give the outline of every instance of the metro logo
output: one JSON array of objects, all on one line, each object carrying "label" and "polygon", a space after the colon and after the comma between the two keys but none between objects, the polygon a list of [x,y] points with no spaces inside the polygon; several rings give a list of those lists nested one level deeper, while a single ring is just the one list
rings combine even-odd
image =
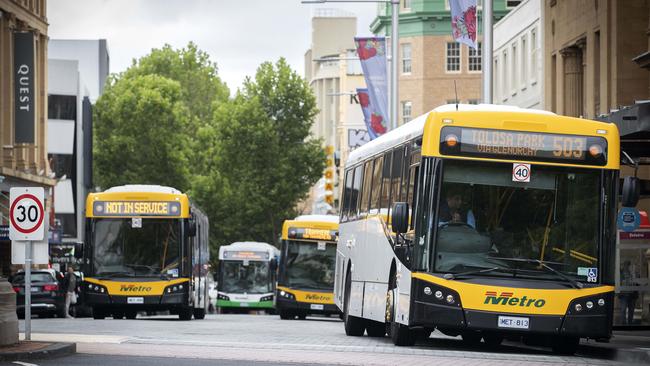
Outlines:
[{"label": "metro logo", "polygon": [[496,291],[487,291],[485,294],[486,298],[483,304],[500,305],[526,307],[530,307],[532,304],[534,307],[541,308],[546,304],[546,300],[540,299],[528,298],[525,294],[522,298],[514,297],[514,292],[502,292],[498,297]]},{"label": "metro logo", "polygon": [[139,285],[129,284],[121,284],[119,291],[122,292],[150,292],[152,289],[152,287],[147,287]]},{"label": "metro logo", "polygon": [[311,301],[331,301],[331,295],[310,294],[309,294],[306,294],[305,297],[306,300]]}]

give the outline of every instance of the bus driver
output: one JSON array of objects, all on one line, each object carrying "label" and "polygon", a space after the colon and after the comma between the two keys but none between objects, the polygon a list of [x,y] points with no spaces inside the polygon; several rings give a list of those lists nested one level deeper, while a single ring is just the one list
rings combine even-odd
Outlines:
[{"label": "bus driver", "polygon": [[476,227],[475,217],[471,209],[467,210],[463,210],[462,188],[455,186],[448,186],[445,192],[446,199],[442,201],[440,205],[439,222],[439,227],[447,224],[462,223],[466,224],[475,229]]}]

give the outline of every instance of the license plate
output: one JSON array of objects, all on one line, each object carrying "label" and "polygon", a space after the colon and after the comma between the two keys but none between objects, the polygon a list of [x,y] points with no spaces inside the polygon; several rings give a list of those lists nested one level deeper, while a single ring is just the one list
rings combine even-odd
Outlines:
[{"label": "license plate", "polygon": [[31,292],[39,292],[40,290],[40,288],[38,287],[31,287]]},{"label": "license plate", "polygon": [[240,303],[240,307],[249,307],[249,303],[242,303],[244,302]]},{"label": "license plate", "polygon": [[310,307],[311,310],[322,310],[324,309],[324,305],[322,304],[311,304]]},{"label": "license plate", "polygon": [[144,302],[144,298],[142,297],[128,297],[127,299],[127,303],[130,304],[143,304]]},{"label": "license plate", "polygon": [[528,329],[529,329],[529,318],[523,317],[498,316],[498,327],[503,328]]}]

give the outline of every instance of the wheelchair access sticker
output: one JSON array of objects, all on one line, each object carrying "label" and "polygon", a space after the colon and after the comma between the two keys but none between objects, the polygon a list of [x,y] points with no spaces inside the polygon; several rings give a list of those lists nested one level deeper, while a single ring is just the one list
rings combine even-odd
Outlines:
[{"label": "wheelchair access sticker", "polygon": [[512,177],[512,181],[517,182],[530,182],[531,165],[522,163],[513,163]]},{"label": "wheelchair access sticker", "polygon": [[582,276],[586,276],[587,278],[587,282],[597,282],[598,274],[598,270],[597,268],[589,267],[578,267],[577,275]]}]

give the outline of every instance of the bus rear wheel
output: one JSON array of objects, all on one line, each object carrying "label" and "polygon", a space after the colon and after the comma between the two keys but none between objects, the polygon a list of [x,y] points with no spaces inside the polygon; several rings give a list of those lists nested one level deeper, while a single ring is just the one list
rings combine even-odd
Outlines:
[{"label": "bus rear wheel", "polygon": [[578,347],[580,342],[580,338],[576,337],[559,337],[561,338],[554,339],[552,345],[552,349],[554,353],[565,355],[572,355],[576,353]]},{"label": "bus rear wheel", "polygon": [[97,320],[101,320],[105,319],[106,315],[106,313],[101,309],[96,307],[92,309],[93,319]]},{"label": "bus rear wheel", "polygon": [[188,307],[183,308],[179,309],[178,313],[179,317],[180,320],[187,321],[192,319],[193,312],[192,308]]},{"label": "bus rear wheel", "polygon": [[347,336],[363,336],[365,328],[365,325],[363,319],[353,316],[349,314],[349,309],[351,286],[351,272],[349,269],[347,272],[345,285],[344,320],[344,324],[345,332]]},{"label": "bus rear wheel", "polygon": [[125,314],[126,318],[132,320],[137,318],[137,311],[131,310],[133,311],[127,311]]},{"label": "bus rear wheel", "polygon": [[295,316],[290,310],[281,309],[279,310],[278,311],[279,315],[282,320],[293,320]]}]

